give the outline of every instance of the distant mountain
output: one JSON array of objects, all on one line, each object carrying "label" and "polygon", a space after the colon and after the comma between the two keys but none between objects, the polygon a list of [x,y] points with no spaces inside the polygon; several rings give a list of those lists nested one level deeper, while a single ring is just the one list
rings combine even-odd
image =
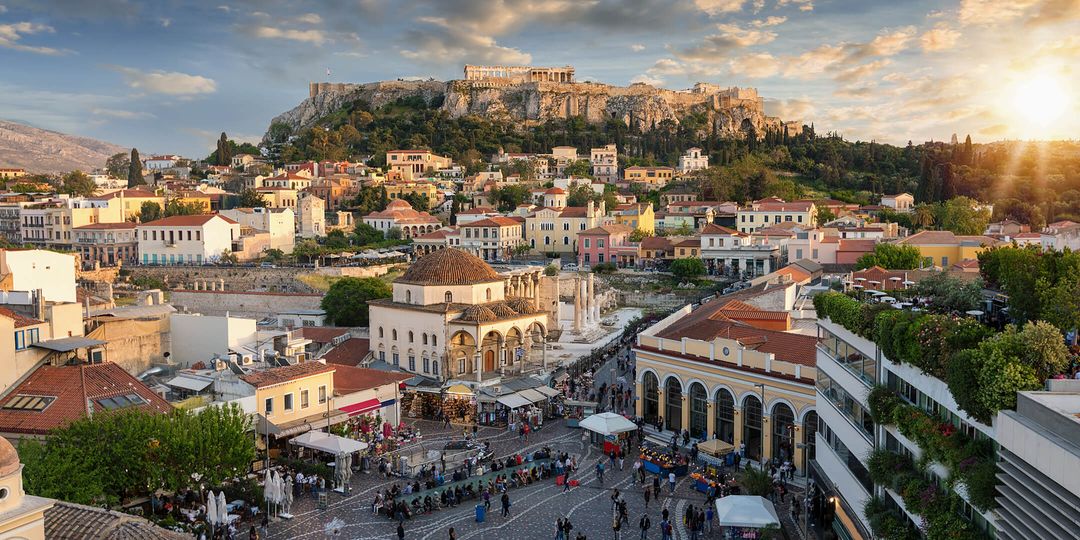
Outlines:
[{"label": "distant mountain", "polygon": [[34,127],[24,124],[0,119],[0,168],[25,168],[28,172],[41,173],[60,173],[78,169],[88,172],[94,169],[104,167],[107,157],[120,152],[126,152],[130,149],[94,139],[66,134]]}]

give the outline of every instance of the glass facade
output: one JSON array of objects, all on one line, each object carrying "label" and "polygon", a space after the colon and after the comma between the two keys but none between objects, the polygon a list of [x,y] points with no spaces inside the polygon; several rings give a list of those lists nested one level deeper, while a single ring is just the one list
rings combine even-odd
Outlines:
[{"label": "glass facade", "polygon": [[878,363],[876,359],[866,356],[857,349],[824,328],[819,326],[820,347],[842,366],[865,383],[868,387],[874,385],[877,381]]},{"label": "glass facade", "polygon": [[873,441],[874,427],[874,422],[868,410],[863,407],[857,400],[823,371],[819,369],[817,373],[817,389],[820,394],[828,399],[861,433],[869,441]]},{"label": "glass facade", "polygon": [[834,451],[841,461],[866,490],[869,493],[873,493],[873,483],[869,476],[869,472],[856,455],[849,450],[841,440],[832,430],[824,420],[819,417],[818,422],[818,432],[822,437],[826,444]]}]

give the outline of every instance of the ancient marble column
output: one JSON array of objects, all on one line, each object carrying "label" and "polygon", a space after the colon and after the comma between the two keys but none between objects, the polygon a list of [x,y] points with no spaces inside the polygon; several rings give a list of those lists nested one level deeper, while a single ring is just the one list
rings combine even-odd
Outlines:
[{"label": "ancient marble column", "polygon": [[573,283],[574,291],[574,325],[573,329],[575,333],[581,333],[583,322],[583,301],[581,287],[581,281],[576,277]]},{"label": "ancient marble column", "polygon": [[594,325],[598,323],[596,315],[599,311],[597,307],[597,300],[595,296],[594,274],[589,272],[587,280],[587,287],[588,309],[587,315],[588,317],[589,323]]}]

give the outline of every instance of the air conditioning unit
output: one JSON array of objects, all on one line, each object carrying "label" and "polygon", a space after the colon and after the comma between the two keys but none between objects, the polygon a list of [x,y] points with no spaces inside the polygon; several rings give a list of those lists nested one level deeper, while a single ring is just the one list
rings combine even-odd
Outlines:
[{"label": "air conditioning unit", "polygon": [[241,359],[241,365],[245,366],[250,365],[253,363],[253,357],[250,355],[243,355]]},{"label": "air conditioning unit", "polygon": [[226,369],[227,369],[227,364],[224,360],[218,359],[214,362],[214,366],[216,371],[222,371]]}]

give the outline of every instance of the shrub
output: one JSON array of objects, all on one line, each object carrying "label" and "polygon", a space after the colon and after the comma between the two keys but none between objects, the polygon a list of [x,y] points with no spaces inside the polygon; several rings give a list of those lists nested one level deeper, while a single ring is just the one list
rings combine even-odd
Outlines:
[{"label": "shrub", "polygon": [[592,272],[599,274],[608,274],[615,273],[617,269],[616,265],[612,263],[600,263],[592,266]]},{"label": "shrub", "polygon": [[749,495],[763,496],[768,496],[772,489],[772,480],[768,473],[752,466],[747,462],[740,480],[743,488]]},{"label": "shrub", "polygon": [[909,471],[913,468],[913,463],[909,457],[881,448],[872,451],[867,460],[867,464],[870,477],[876,484],[889,484],[893,478],[902,473]]},{"label": "shrub", "polygon": [[951,393],[959,408],[975,419],[985,424],[990,424],[992,412],[983,406],[979,398],[979,374],[982,369],[983,357],[978,349],[966,349],[951,356],[947,364],[945,381],[949,388]]},{"label": "shrub", "polygon": [[844,294],[832,292],[825,292],[815,296],[813,302],[819,317],[825,317],[853,332],[857,332],[860,327],[862,304],[858,301]]},{"label": "shrub", "polygon": [[891,390],[883,386],[878,385],[871,390],[868,396],[868,402],[870,406],[871,415],[876,423],[882,425],[892,424],[894,412],[897,406],[901,404],[900,398]]},{"label": "shrub", "polygon": [[998,482],[996,475],[998,466],[990,459],[979,460],[973,457],[960,463],[961,479],[966,488],[971,504],[981,511],[988,511],[996,506],[996,489]]},{"label": "shrub", "polygon": [[544,272],[545,276],[555,276],[559,274],[559,267],[554,264],[550,264],[545,267]]}]

